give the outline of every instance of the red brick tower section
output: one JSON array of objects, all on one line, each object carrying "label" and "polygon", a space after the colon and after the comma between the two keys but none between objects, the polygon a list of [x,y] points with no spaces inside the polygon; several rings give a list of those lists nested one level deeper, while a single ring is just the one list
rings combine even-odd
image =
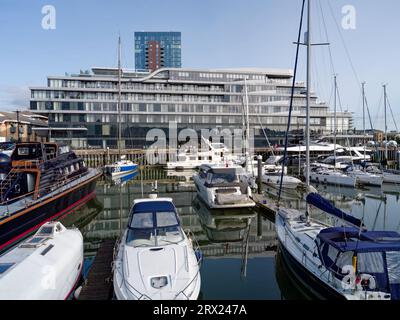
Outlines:
[{"label": "red brick tower section", "polygon": [[148,41],[146,51],[146,63],[147,67],[151,72],[161,67],[163,67],[164,62],[163,59],[163,49],[161,46],[159,41]]}]

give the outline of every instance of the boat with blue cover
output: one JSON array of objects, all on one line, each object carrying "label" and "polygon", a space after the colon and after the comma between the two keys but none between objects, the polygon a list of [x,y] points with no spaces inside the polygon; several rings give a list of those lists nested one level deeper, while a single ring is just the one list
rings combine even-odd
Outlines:
[{"label": "boat with blue cover", "polygon": [[310,193],[307,197],[307,203],[312,205],[340,219],[344,225],[333,227],[309,218],[304,212],[292,209],[280,208],[276,220],[276,231],[281,245],[280,249],[289,268],[299,281],[311,291],[316,297],[324,299],[335,298],[354,300],[400,300],[400,234],[392,231],[369,231],[365,229],[361,220],[350,215],[335,207],[328,201],[316,193]]}]

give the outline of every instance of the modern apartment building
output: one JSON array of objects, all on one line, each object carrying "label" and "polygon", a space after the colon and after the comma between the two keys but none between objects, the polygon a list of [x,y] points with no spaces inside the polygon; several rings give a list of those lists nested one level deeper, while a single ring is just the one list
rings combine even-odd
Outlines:
[{"label": "modern apartment building", "polygon": [[159,68],[165,67],[180,68],[181,66],[181,32],[135,32],[134,36],[135,46],[135,69],[138,71],[154,71]]},{"label": "modern apartment building", "polygon": [[[161,68],[151,73],[123,70],[121,84],[121,109],[122,145],[131,148],[142,148],[153,143],[146,141],[146,134],[150,128],[159,128],[167,132],[170,122],[176,122],[178,129],[191,128],[197,131],[214,128],[223,129],[243,128],[243,112],[246,108],[245,90],[247,86],[248,95],[249,123],[255,134],[255,147],[266,146],[263,128],[273,143],[282,143],[287,124],[292,81],[292,71],[278,69],[251,69],[199,70],[176,68]],[[118,132],[118,68],[92,68],[92,72],[63,76],[48,76],[47,86],[31,88],[30,110],[48,117],[52,139],[72,144],[76,148],[113,148],[117,146]],[[316,134],[328,134],[333,132],[333,114],[326,103],[319,101],[316,95],[312,92],[311,107],[311,131]],[[295,87],[291,129],[300,132],[305,128],[305,118],[306,88],[304,82],[298,82]],[[346,132],[352,128],[352,117],[350,112],[337,112],[338,132]]]}]

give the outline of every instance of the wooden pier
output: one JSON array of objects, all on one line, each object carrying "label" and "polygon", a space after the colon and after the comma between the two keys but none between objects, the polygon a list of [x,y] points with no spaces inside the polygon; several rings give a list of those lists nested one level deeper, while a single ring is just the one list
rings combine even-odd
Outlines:
[{"label": "wooden pier", "polygon": [[272,215],[274,215],[277,213],[278,209],[277,205],[276,205],[275,201],[261,194],[253,193],[252,198],[254,202],[255,202],[257,207]]},{"label": "wooden pier", "polygon": [[113,256],[115,243],[115,240],[104,240],[98,250],[92,265],[89,271],[89,275],[83,286],[82,290],[79,296],[79,300],[110,300],[113,295],[112,268]]}]

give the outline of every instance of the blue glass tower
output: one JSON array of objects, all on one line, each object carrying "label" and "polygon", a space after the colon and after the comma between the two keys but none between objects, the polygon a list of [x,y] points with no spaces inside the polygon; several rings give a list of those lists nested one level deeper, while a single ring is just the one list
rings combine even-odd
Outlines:
[{"label": "blue glass tower", "polygon": [[153,71],[159,68],[164,67],[181,68],[181,32],[135,32],[134,36],[135,40],[135,69],[138,71]]}]

